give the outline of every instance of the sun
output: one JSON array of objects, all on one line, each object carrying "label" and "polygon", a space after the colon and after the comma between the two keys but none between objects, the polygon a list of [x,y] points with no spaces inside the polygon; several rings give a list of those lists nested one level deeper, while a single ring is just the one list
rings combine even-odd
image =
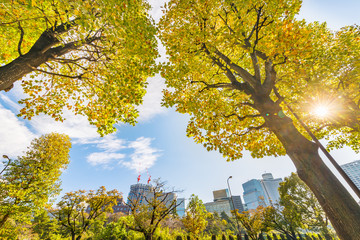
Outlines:
[{"label": "sun", "polygon": [[329,114],[329,108],[327,106],[319,105],[320,106],[316,106],[313,110],[313,112],[312,110],[313,114],[320,118],[324,118],[328,116]]}]

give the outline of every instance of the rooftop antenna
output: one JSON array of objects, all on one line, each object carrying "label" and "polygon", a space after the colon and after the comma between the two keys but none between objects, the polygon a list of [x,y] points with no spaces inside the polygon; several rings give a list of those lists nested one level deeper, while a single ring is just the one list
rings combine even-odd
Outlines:
[{"label": "rooftop antenna", "polygon": [[137,178],[137,182],[139,183],[141,176],[141,174],[139,174]]},{"label": "rooftop antenna", "polygon": [[151,174],[150,176],[147,168],[146,171],[148,176],[148,180],[147,183],[148,185],[151,180]]}]

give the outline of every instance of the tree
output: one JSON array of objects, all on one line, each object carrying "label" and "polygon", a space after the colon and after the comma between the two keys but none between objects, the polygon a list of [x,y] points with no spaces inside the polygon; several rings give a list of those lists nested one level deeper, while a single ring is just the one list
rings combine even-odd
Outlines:
[{"label": "tree", "polygon": [[304,227],[304,225],[311,230],[318,231],[324,234],[330,234],[328,227],[329,223],[327,217],[320,204],[314,195],[301,179],[293,172],[289,177],[285,178],[279,187],[280,199],[279,205],[283,208],[283,214],[286,219],[294,219],[293,222],[299,221],[299,219]]},{"label": "tree", "polygon": [[192,194],[189,200],[189,201],[188,205],[186,209],[185,216],[182,220],[187,231],[191,233],[191,235],[196,236],[204,231],[206,227],[208,222],[206,220],[209,214],[206,210],[204,205],[201,199],[199,199],[197,195]]},{"label": "tree", "polygon": [[128,229],[140,232],[145,236],[145,240],[152,240],[155,232],[160,227],[161,223],[171,215],[176,209],[176,207],[181,204],[177,202],[175,192],[177,191],[173,190],[169,191],[166,187],[166,183],[161,181],[159,178],[153,181],[154,184],[150,187],[149,191],[145,192],[128,199],[129,201],[128,206],[130,207],[131,213],[132,218],[127,221],[126,225]]},{"label": "tree", "polygon": [[[225,212],[221,212],[220,216],[222,217],[220,218],[226,222],[225,227],[226,225],[226,230],[230,230],[234,232],[236,232],[240,230],[240,229],[237,228],[237,224],[236,219],[235,217],[231,217],[226,214]],[[238,211],[238,209],[236,210],[231,210],[234,211]]]},{"label": "tree", "polygon": [[288,239],[292,239],[296,240],[297,238],[296,233],[299,228],[301,228],[305,229],[305,226],[302,221],[303,219],[301,215],[301,212],[291,211],[291,209],[285,208],[282,207],[278,205],[279,206],[269,206],[268,209],[265,214],[264,219],[265,217],[264,224],[265,226],[272,230],[275,230],[282,233],[286,235]]},{"label": "tree", "polygon": [[[359,42],[360,36],[360,26],[355,25],[344,27],[335,33],[334,39],[335,44],[329,45],[322,53],[321,61],[312,59],[305,60],[309,70],[307,74],[308,82],[305,84],[304,93],[291,100],[294,108],[306,123],[320,136],[331,132],[327,136],[329,149],[339,148],[345,145],[350,146],[354,151],[359,152],[360,148],[359,144],[360,138],[360,97],[358,93],[360,90],[360,66],[359,62],[360,54]],[[316,114],[317,107],[326,111],[322,114]],[[316,71],[312,66],[315,65],[321,65]]]},{"label": "tree", "polygon": [[[315,195],[341,239],[357,239],[360,234],[360,207],[324,163],[318,153],[318,147],[296,121],[292,121],[290,112],[285,103],[297,98],[304,88],[308,88],[309,62],[313,73],[324,73],[321,62],[327,49],[338,42],[331,31],[327,29],[325,24],[311,23],[295,19],[301,5],[301,0],[255,1],[236,0],[222,1],[186,1],[172,0],[165,6],[165,13],[159,24],[161,39],[167,49],[170,61],[162,66],[162,74],[169,89],[164,91],[164,105],[168,107],[175,106],[179,113],[189,113],[191,117],[187,129],[187,136],[194,138],[195,142],[203,144],[208,150],[217,150],[229,160],[241,159],[243,150],[249,150],[253,157],[288,155],[294,163],[298,174]],[[332,71],[326,75],[327,79],[334,78],[336,74]],[[337,62],[336,56],[326,61]],[[340,49],[340,54],[347,54]]]},{"label": "tree", "polygon": [[0,43],[3,47],[0,54],[0,90],[9,91],[15,82],[20,80],[24,91],[29,96],[19,102],[25,105],[20,111],[20,115],[28,119],[40,113],[45,113],[58,120],[63,121],[62,113],[65,109],[78,114],[87,116],[89,122],[97,127],[100,134],[105,134],[115,131],[114,124],[120,121],[127,123],[134,124],[138,114],[135,106],[140,104],[145,93],[146,79],[154,73],[154,60],[158,55],[156,48],[155,28],[147,12],[151,6],[146,2],[141,0],[137,1],[128,0],[118,1],[78,0],[69,2],[64,0],[43,0],[39,1],[25,0],[7,0],[0,2]]},{"label": "tree", "polygon": [[[215,213],[208,214],[208,215],[206,218],[207,223],[206,227],[204,231],[209,234],[214,235],[218,235],[221,233],[226,231],[227,229],[236,230],[236,226],[234,229],[232,223],[229,223],[221,217],[219,215],[217,212],[213,212]],[[230,227],[228,226],[229,224],[230,226]]]},{"label": "tree", "polygon": [[3,227],[7,220],[11,218],[16,221],[27,221],[32,214],[35,214],[43,209],[50,198],[59,193],[60,189],[60,183],[59,178],[62,172],[67,166],[69,162],[69,152],[71,145],[69,137],[63,134],[51,133],[42,136],[33,140],[24,156],[10,162],[8,167],[1,176],[0,187],[1,191],[0,200],[0,229]]},{"label": "tree", "polygon": [[39,239],[60,239],[61,237],[57,220],[49,216],[49,212],[45,210],[36,215],[32,221],[32,228],[31,226],[32,231],[38,235]]},{"label": "tree", "polygon": [[239,221],[244,228],[245,228],[247,233],[251,239],[256,240],[260,237],[259,236],[262,232],[267,230],[267,226],[265,224],[265,220],[266,212],[267,212],[269,208],[261,205],[254,209],[249,210],[241,213],[236,212],[236,216]]},{"label": "tree", "polygon": [[297,239],[296,232],[300,229],[308,229],[314,231],[320,232],[324,235],[333,235],[328,228],[329,223],[325,214],[319,203],[314,195],[306,185],[299,178],[294,172],[288,177],[284,181],[280,183],[279,191],[280,195],[280,200],[278,204],[267,208],[269,209],[265,213],[265,224],[268,228],[276,230],[286,235],[291,239]]},{"label": "tree", "polygon": [[51,214],[56,218],[64,231],[68,234],[70,234],[72,240],[79,240],[82,236],[97,219],[103,217],[108,212],[113,212],[113,206],[117,204],[117,199],[121,198],[121,194],[116,190],[106,191],[106,187],[102,186],[96,191],[91,190],[87,191],[82,190],[66,193],[57,205],[57,209],[51,210]]},{"label": "tree", "polygon": [[126,228],[124,223],[120,221],[114,222],[116,221],[114,221],[109,223],[99,232],[95,233],[95,235],[93,238],[93,239],[100,240],[106,239],[111,240],[123,239],[124,238],[127,236]]}]

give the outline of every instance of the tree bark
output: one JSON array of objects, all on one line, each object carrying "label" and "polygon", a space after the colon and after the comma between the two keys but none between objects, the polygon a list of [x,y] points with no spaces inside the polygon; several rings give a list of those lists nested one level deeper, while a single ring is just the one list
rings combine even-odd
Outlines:
[{"label": "tree bark", "polygon": [[48,61],[52,54],[45,54],[40,51],[31,51],[26,54],[21,56],[20,56],[11,62],[5,65],[0,67],[0,90],[10,90],[15,82],[23,77],[29,73],[33,72],[35,68]]},{"label": "tree bark", "polygon": [[145,240],[152,240],[153,238],[153,234],[149,233],[144,233]]},{"label": "tree bark", "polygon": [[10,216],[10,213],[6,213],[2,218],[0,221],[0,228],[2,228],[5,223]]},{"label": "tree bark", "polygon": [[88,37],[83,41],[79,41],[69,42],[63,45],[58,45],[60,42],[56,36],[59,35],[70,30],[72,26],[76,25],[74,20],[55,27],[56,28],[50,28],[44,31],[37,40],[27,54],[21,55],[17,58],[5,65],[0,67],[0,91],[4,90],[7,91],[11,89],[15,81],[19,80],[26,75],[34,71],[38,67],[43,64],[56,57],[62,56],[76,49],[77,49],[83,45],[100,39],[100,37]]},{"label": "tree bark", "polygon": [[281,118],[276,115],[270,115],[269,117],[265,117],[266,123],[270,130],[274,132],[285,148],[288,155],[293,162],[297,170],[298,175],[309,187],[317,198],[320,204],[329,218],[339,237],[344,240],[360,240],[360,207],[345,188],[325,164],[320,157],[318,151],[318,146],[304,137],[294,126],[291,119],[287,117]]}]

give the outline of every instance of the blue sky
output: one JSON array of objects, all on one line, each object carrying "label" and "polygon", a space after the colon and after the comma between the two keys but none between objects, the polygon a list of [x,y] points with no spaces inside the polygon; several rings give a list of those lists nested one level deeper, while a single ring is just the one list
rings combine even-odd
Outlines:
[{"label": "blue sky", "polygon": [[[163,180],[168,181],[168,185],[184,191],[178,195],[188,198],[192,193],[197,195],[205,202],[212,201],[212,191],[228,187],[226,181],[229,175],[234,176],[230,181],[232,193],[236,195],[242,195],[241,183],[254,178],[261,178],[261,173],[272,172],[275,178],[288,176],[295,168],[288,157],[269,157],[261,159],[252,159],[249,153],[245,153],[243,159],[232,162],[226,162],[218,152],[208,152],[200,145],[195,144],[185,133],[188,116],[177,113],[170,109],[160,107],[161,97],[161,90],[165,86],[160,76],[149,79],[149,88],[144,100],[144,105],[139,107],[140,115],[139,122],[135,127],[119,124],[117,133],[112,135],[101,138],[97,135],[95,128],[89,125],[84,117],[76,116],[66,113],[67,119],[64,123],[55,122],[47,116],[39,116],[30,121],[25,121],[15,116],[20,108],[16,102],[24,95],[18,84],[9,93],[1,92],[0,96],[0,153],[14,157],[21,155],[32,138],[51,132],[67,133],[72,139],[73,145],[70,154],[71,162],[68,168],[62,175],[62,193],[82,189],[96,189],[101,186],[111,189],[116,188],[127,196],[130,185],[136,183],[136,179],[140,172],[142,176],[140,182],[146,183],[149,174],[153,179],[159,177]],[[304,18],[308,21],[326,21],[329,27],[336,30],[342,26],[356,23],[360,25],[360,1],[354,0],[343,1],[333,0],[308,0],[303,3],[300,18]],[[360,159],[360,154],[356,154],[347,148],[332,152],[335,159],[341,164]],[[152,15],[158,20],[161,13],[160,8],[162,1],[153,0],[149,2],[153,5]],[[165,51],[160,47],[161,53]]]}]

